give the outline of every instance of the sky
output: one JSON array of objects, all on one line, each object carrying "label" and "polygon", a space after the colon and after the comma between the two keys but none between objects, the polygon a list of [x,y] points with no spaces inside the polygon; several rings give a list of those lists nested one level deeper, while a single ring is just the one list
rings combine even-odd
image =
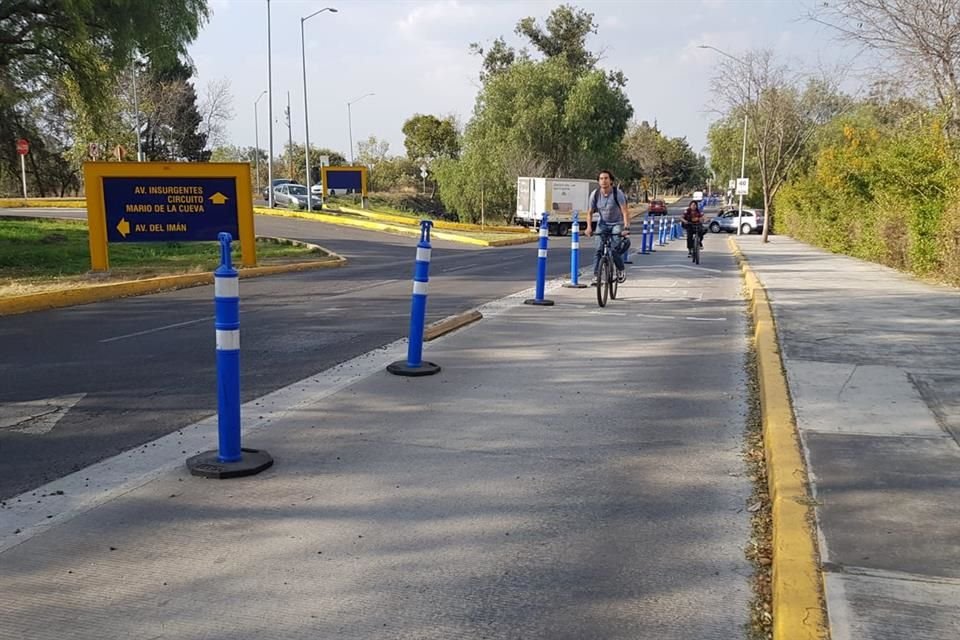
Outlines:
[{"label": "sky", "polygon": [[[462,125],[469,121],[479,87],[480,58],[468,52],[470,42],[488,45],[499,35],[518,48],[527,44],[512,32],[518,20],[530,15],[542,22],[560,2],[532,0],[499,1],[441,0],[271,0],[274,151],[278,156],[289,136],[283,113],[289,91],[293,140],[302,143],[305,137],[300,18],[329,5],[339,11],[319,13],[305,23],[306,65],[311,146],[335,148],[349,158],[351,128],[354,144],[371,136],[389,142],[391,154],[404,155],[402,124],[414,114],[455,115]],[[829,30],[803,18],[808,3],[801,0],[678,0],[662,2],[639,0],[569,1],[575,6],[594,13],[599,32],[588,39],[588,49],[602,53],[601,68],[622,70],[628,79],[627,94],[633,106],[635,121],[656,121],[665,136],[686,138],[696,152],[705,153],[708,124],[718,117],[711,104],[710,79],[722,57],[714,51],[697,47],[706,43],[738,57],[749,49],[770,48],[785,60],[802,67],[837,64],[852,57]],[[213,15],[189,50],[196,68],[198,95],[212,81],[229,79],[235,116],[226,129],[232,145],[255,145],[254,101],[268,87],[267,0],[209,0]],[[260,148],[268,148],[268,97],[261,98],[257,112]],[[347,103],[370,93],[351,105],[349,121]]]}]

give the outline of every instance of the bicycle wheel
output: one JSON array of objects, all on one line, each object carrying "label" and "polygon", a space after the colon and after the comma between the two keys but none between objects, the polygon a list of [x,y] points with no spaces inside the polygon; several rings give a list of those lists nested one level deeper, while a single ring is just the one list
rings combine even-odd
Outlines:
[{"label": "bicycle wheel", "polygon": [[610,292],[610,298],[615,300],[617,296],[618,286],[619,282],[615,266],[612,259],[610,261],[610,270],[611,278],[609,282]]},{"label": "bicycle wheel", "polygon": [[699,266],[700,260],[700,245],[699,238],[695,237],[693,247],[693,263]]},{"label": "bicycle wheel", "polygon": [[605,307],[607,302],[608,292],[608,273],[610,265],[608,256],[603,256],[599,264],[596,290],[597,292],[597,299],[599,307]]}]

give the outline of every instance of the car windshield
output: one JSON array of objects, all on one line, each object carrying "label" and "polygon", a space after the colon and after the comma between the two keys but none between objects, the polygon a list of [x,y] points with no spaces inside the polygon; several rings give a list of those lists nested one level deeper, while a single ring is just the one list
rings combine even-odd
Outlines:
[{"label": "car windshield", "polygon": [[306,189],[304,186],[296,185],[290,185],[288,188],[288,192],[293,195],[306,195]]}]

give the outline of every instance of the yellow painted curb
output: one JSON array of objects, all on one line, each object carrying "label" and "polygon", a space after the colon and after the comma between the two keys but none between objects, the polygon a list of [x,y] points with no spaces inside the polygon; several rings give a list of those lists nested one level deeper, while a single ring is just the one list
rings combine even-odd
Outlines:
[{"label": "yellow painted curb", "polygon": [[38,198],[32,198],[27,200],[14,198],[5,198],[0,200],[0,209],[7,208],[86,208],[86,200],[82,198],[71,198],[67,199],[55,198],[46,199]]},{"label": "yellow painted curb", "polygon": [[811,527],[814,517],[811,498],[807,490],[808,477],[799,445],[799,440],[777,339],[774,319],[765,290],[732,237],[728,242],[742,270],[754,320],[760,389],[764,444],[773,522],[772,594],[773,640],[823,640],[830,637],[823,602],[823,584],[815,533]]},{"label": "yellow painted curb", "polygon": [[424,341],[430,341],[457,329],[482,319],[482,313],[476,310],[470,311],[446,318],[427,326],[424,331]]},{"label": "yellow painted curb", "polygon": [[[457,231],[503,233],[529,233],[529,229],[518,227],[486,225],[482,226],[477,224],[460,223],[442,220],[433,220],[434,229],[443,229]],[[339,205],[334,205],[341,211],[374,219],[408,225],[419,226],[420,220],[416,218],[378,212]]]},{"label": "yellow painted curb", "polygon": [[[359,228],[376,231],[401,234],[406,236],[419,237],[420,233],[419,228],[413,227],[398,226],[375,221],[359,220],[320,213],[303,213],[295,211],[270,209],[255,207],[254,212],[258,214],[305,219],[331,224]],[[433,231],[431,237],[460,243],[486,247],[494,247],[533,242],[538,239],[534,234],[520,238],[507,238],[499,240],[488,240],[461,235],[444,231]]]},{"label": "yellow painted curb", "polygon": [[[86,286],[70,289],[17,296],[0,300],[0,316],[4,316],[92,303],[121,298],[205,285],[213,283],[213,273],[203,273],[156,277],[130,281]],[[340,267],[346,263],[346,259],[329,251],[329,257],[323,260],[239,269],[239,275],[241,279],[308,270]]]}]

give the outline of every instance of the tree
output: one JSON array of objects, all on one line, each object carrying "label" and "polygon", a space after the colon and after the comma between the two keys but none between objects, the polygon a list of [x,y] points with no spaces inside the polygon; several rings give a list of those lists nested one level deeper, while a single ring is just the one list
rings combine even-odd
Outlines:
[{"label": "tree", "polygon": [[[0,141],[11,141],[21,136],[40,141],[39,127],[32,121],[32,104],[56,92],[62,99],[61,105],[84,105],[82,119],[90,132],[102,132],[114,126],[103,121],[117,113],[115,95],[117,75],[130,66],[131,54],[136,50],[148,52],[151,58],[169,61],[186,54],[187,45],[195,39],[208,14],[206,0],[86,0],[65,2],[61,0],[0,0]],[[97,140],[82,138],[76,132],[59,142],[70,148],[53,151],[57,145],[43,145],[53,153],[68,156],[71,163],[85,154],[87,144]],[[19,161],[11,143],[0,146],[0,174],[5,175],[19,171]],[[33,171],[54,171],[50,164],[38,162]],[[48,184],[47,176],[34,174],[30,178],[39,184]],[[122,141],[114,138],[113,145]]]},{"label": "tree", "polygon": [[460,141],[456,121],[452,115],[442,119],[432,115],[415,114],[404,123],[402,130],[405,136],[405,143],[408,159],[424,162],[429,166],[431,162],[437,158],[444,157],[456,158],[460,150]]},{"label": "tree", "polygon": [[142,99],[138,100],[144,116],[142,148],[146,158],[153,160],[172,160],[205,161],[209,159],[206,134],[201,131],[203,120],[198,108],[196,91],[190,81],[193,71],[179,60],[165,68],[150,68],[142,85]]},{"label": "tree", "polygon": [[546,59],[560,58],[571,68],[579,71],[587,71],[594,68],[598,58],[586,49],[586,39],[588,35],[597,33],[597,25],[593,22],[594,14],[566,5],[561,5],[553,10],[545,22],[545,29],[541,28],[533,17],[528,17],[521,20],[516,27],[515,32],[527,38],[536,50],[543,54]]},{"label": "tree", "polygon": [[762,239],[765,243],[774,220],[773,202],[777,192],[787,180],[794,167],[807,151],[807,144],[817,128],[842,111],[843,103],[836,91],[835,80],[805,78],[791,74],[786,66],[778,62],[770,50],[754,50],[746,53],[743,60],[734,59],[722,62],[722,68],[713,84],[713,90],[724,103],[729,115],[747,115],[749,135],[759,170],[766,220]]},{"label": "tree", "polygon": [[200,133],[204,135],[207,143],[211,148],[223,145],[227,142],[226,125],[234,117],[233,102],[229,79],[225,78],[210,82],[205,86],[204,97],[199,106],[199,110],[202,120],[200,127]]},{"label": "tree", "polygon": [[918,88],[932,87],[938,106],[947,116],[946,133],[955,142],[960,141],[960,4],[955,0],[833,0],[821,4],[807,15],[810,19],[833,28],[844,38],[886,55],[900,66],[897,77],[912,79]]}]

